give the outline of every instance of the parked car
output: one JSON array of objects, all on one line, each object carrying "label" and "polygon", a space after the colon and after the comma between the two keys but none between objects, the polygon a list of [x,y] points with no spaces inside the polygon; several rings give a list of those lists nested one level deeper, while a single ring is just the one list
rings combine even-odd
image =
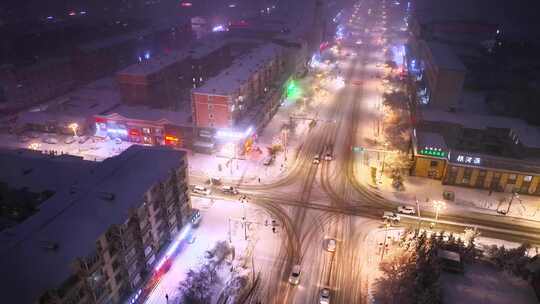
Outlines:
[{"label": "parked car", "polygon": [[199,185],[195,185],[192,191],[195,193],[204,195],[208,195],[210,194],[210,190],[203,186]]},{"label": "parked car", "polygon": [[275,157],[270,156],[266,157],[263,161],[263,165],[268,166],[269,166],[273,163],[274,159],[274,158]]},{"label": "parked car", "polygon": [[327,161],[329,161],[333,160],[333,157],[331,153],[329,152],[328,151],[325,155],[324,159]]},{"label": "parked car", "polygon": [[330,252],[334,252],[336,250],[337,244],[336,240],[334,239],[328,239],[326,243],[326,250]]},{"label": "parked car", "polygon": [[383,214],[382,219],[385,220],[390,221],[396,223],[400,221],[400,216],[397,214],[393,212],[385,211]]},{"label": "parked car", "polygon": [[224,193],[233,194],[238,194],[238,190],[234,187],[232,186],[228,186],[226,185],[221,187],[221,191]]},{"label": "parked car", "polygon": [[77,140],[74,137],[70,136],[71,137],[67,137],[64,141],[65,144],[70,144],[75,142]]},{"label": "parked car", "polygon": [[289,283],[294,285],[298,285],[299,283],[301,271],[301,267],[300,265],[297,265],[293,266],[289,279]]},{"label": "parked car", "polygon": [[31,139],[28,137],[23,135],[19,137],[18,140],[19,142],[24,143],[29,141]]},{"label": "parked car", "polygon": [[328,288],[324,288],[320,290],[319,299],[319,303],[322,304],[330,304],[330,297],[331,299],[330,291]]},{"label": "parked car", "polygon": [[406,206],[402,205],[404,206],[398,206],[397,210],[398,212],[399,213],[413,215],[416,213],[415,208],[410,206]]},{"label": "parked car", "polygon": [[36,132],[29,132],[28,135],[30,138],[36,139],[40,137],[40,134]]},{"label": "parked car", "polygon": [[45,143],[52,144],[56,144],[58,143],[58,139],[54,138],[56,137],[48,136],[44,136],[46,137],[43,137],[42,141]]},{"label": "parked car", "polygon": [[90,137],[86,136],[83,136],[79,137],[79,139],[78,143],[80,144],[84,144],[87,140],[88,141]]}]

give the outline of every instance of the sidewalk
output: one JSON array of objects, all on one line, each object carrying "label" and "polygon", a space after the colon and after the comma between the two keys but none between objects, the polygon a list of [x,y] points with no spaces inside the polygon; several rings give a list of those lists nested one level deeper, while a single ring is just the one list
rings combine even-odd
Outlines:
[{"label": "sidewalk", "polygon": [[[356,176],[360,179],[362,183],[369,185],[386,198],[393,201],[400,202],[406,205],[416,206],[416,200],[418,200],[421,210],[427,210],[434,211],[433,206],[433,201],[444,201],[446,204],[446,213],[461,213],[469,211],[480,212],[493,215],[498,215],[497,208],[506,212],[512,193],[494,192],[490,195],[488,190],[443,185],[440,180],[436,180],[427,178],[412,176],[404,176],[404,191],[398,191],[392,187],[392,179],[385,174],[381,179],[382,183],[375,185],[371,182],[370,172],[368,166],[356,165]],[[513,202],[507,216],[525,219],[529,220],[540,221],[540,197],[520,194],[519,197],[514,198]],[[454,193],[454,201],[443,199],[443,191],[449,191]]]},{"label": "sidewalk", "polygon": [[313,76],[309,75],[302,79],[296,80],[298,86],[304,90],[303,94],[295,99],[286,99],[269,122],[257,137],[253,146],[259,148],[261,153],[253,151],[248,155],[232,160],[226,157],[220,156],[218,152],[212,155],[196,153],[189,154],[190,174],[202,178],[220,178],[224,183],[261,184],[268,184],[283,178],[294,163],[297,153],[301,147],[306,134],[309,130],[309,120],[296,119],[294,132],[289,132],[287,136],[287,149],[285,158],[285,151],[278,152],[273,163],[268,166],[263,165],[263,161],[269,156],[268,147],[272,146],[273,142],[281,137],[281,130],[283,125],[289,123],[291,115],[311,117],[317,115],[308,111],[300,111],[304,106],[302,99],[314,80]]}]

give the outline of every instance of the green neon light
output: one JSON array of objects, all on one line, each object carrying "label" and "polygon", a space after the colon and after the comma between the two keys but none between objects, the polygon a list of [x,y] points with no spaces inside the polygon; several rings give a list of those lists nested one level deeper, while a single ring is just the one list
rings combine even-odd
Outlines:
[{"label": "green neon light", "polygon": [[443,158],[447,157],[447,152],[445,151],[440,151],[429,149],[423,149],[419,151],[419,154],[424,155],[439,157]]}]

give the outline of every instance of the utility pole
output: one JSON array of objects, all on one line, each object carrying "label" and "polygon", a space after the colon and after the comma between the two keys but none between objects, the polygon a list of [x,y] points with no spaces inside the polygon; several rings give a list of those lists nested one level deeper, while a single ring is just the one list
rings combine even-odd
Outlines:
[{"label": "utility pole", "polygon": [[382,262],[386,248],[387,237],[389,224],[386,220],[385,222],[385,235],[381,252],[381,256],[380,261]]},{"label": "utility pole", "polygon": [[419,200],[415,197],[417,211],[418,221],[418,232],[420,231],[421,223],[421,215],[420,211]]},{"label": "utility pole", "polygon": [[515,198],[519,199],[519,194],[514,190],[513,189],[512,194],[511,199],[510,199],[508,207],[505,214],[509,214],[507,213],[509,212],[514,199]]}]

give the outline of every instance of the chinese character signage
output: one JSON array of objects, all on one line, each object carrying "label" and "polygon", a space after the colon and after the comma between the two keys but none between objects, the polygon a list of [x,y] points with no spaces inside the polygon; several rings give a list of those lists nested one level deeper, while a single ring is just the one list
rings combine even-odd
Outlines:
[{"label": "chinese character signage", "polygon": [[466,164],[480,165],[481,163],[481,158],[479,157],[473,157],[465,155],[458,154],[456,158],[456,162]]},{"label": "chinese character signage", "polygon": [[447,157],[447,152],[442,150],[441,148],[425,147],[419,151],[419,154],[424,155],[431,156],[440,157],[442,158]]}]

